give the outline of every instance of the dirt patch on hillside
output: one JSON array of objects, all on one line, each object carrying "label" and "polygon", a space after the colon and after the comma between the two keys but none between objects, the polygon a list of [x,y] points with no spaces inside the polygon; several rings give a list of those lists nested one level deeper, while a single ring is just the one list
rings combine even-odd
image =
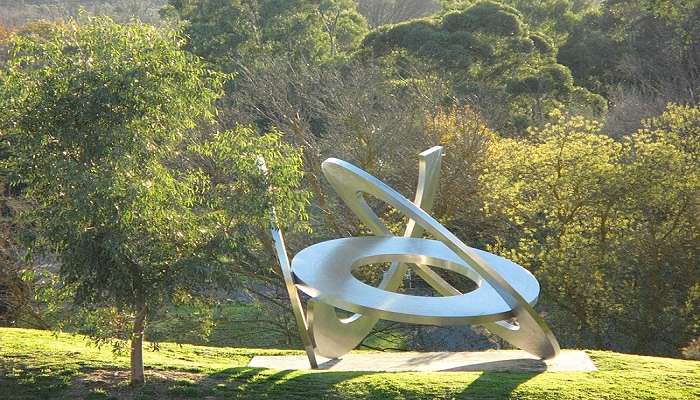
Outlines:
[{"label": "dirt patch on hillside", "polygon": [[76,398],[128,400],[136,398],[149,398],[158,399],[162,398],[175,399],[182,399],[195,397],[205,399],[214,399],[214,396],[199,396],[197,392],[199,384],[204,380],[212,380],[206,374],[176,371],[146,371],[146,384],[140,388],[132,388],[129,384],[129,370],[89,370],[78,376],[73,378],[69,391],[65,394],[67,398]]}]

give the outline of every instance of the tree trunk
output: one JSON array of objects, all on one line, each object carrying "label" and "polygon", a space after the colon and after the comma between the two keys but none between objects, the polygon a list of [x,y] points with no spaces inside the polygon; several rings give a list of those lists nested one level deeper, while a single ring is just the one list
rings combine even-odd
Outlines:
[{"label": "tree trunk", "polygon": [[143,358],[143,341],[145,325],[146,313],[147,309],[145,304],[142,303],[138,305],[138,310],[134,320],[131,342],[130,362],[131,370],[131,386],[139,386],[144,384],[145,380]]}]

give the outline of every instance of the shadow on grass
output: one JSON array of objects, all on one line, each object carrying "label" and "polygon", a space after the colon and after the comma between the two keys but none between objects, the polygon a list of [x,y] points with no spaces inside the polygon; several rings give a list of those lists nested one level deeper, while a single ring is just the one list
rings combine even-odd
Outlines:
[{"label": "shadow on grass", "polygon": [[509,399],[514,390],[522,384],[533,378],[541,372],[537,371],[531,372],[484,372],[465,389],[460,392],[455,394],[455,398],[462,399]]},{"label": "shadow on grass", "polygon": [[429,373],[323,372],[284,371],[242,367],[219,371],[208,375],[202,374],[159,375],[153,371],[142,388],[131,390],[126,384],[128,380],[127,371],[113,370],[114,380],[87,381],[84,377],[85,373],[94,375],[94,371],[48,371],[36,368],[5,370],[0,375],[0,399],[49,399],[74,398],[97,399],[261,399],[309,400],[329,398],[334,399],[391,399],[395,398],[416,399],[450,398],[465,399],[508,399],[517,387],[537,375],[539,371],[527,372],[467,372]]},{"label": "shadow on grass", "polygon": [[[358,372],[321,372],[311,373],[296,371],[280,371],[252,368],[233,368],[213,374],[197,383],[201,386],[215,387],[214,393],[210,393],[211,397],[228,399],[237,398],[308,400],[320,398],[345,399],[391,399],[395,398],[416,399],[450,398],[465,399],[508,399],[518,386],[538,375],[542,371],[520,372],[473,372],[469,374],[402,373]],[[464,384],[460,385],[460,379],[464,379]],[[474,379],[475,374],[480,374]]]},{"label": "shadow on grass", "polygon": [[55,371],[45,368],[0,368],[0,399],[40,399],[51,398],[57,394],[67,390],[70,386],[74,372],[63,370]]}]

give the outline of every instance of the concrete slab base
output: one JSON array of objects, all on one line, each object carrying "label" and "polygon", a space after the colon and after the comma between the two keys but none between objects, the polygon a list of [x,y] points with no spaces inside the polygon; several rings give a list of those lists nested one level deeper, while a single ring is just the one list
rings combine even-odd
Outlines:
[{"label": "concrete slab base", "polygon": [[531,372],[588,372],[598,370],[586,352],[574,350],[563,350],[559,356],[551,360],[543,361],[526,352],[518,350],[498,350],[496,351],[470,352],[403,352],[357,353],[348,354],[339,359],[328,359],[319,357],[319,370],[310,370],[306,355],[282,356],[255,356],[247,366],[251,367],[284,370],[333,371],[389,371],[393,372],[404,371],[486,371]]}]

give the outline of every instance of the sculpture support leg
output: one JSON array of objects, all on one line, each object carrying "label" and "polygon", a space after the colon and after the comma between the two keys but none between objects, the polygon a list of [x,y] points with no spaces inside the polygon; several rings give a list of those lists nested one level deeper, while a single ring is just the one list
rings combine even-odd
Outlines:
[{"label": "sculpture support leg", "polygon": [[[306,319],[305,318],[302,305],[295,285],[291,268],[283,236],[277,225],[277,217],[273,208],[270,217],[270,224],[272,238],[276,254],[283,276],[286,289],[288,293],[293,313],[297,327],[311,367],[313,370],[318,368],[313,342]],[[268,174],[268,170],[264,158],[258,157],[256,161],[258,169],[264,174]]]},{"label": "sculpture support leg", "polygon": [[304,348],[308,357],[311,368],[316,369],[318,366],[314,350],[314,346],[304,314],[300,298],[296,287],[294,283],[291,269],[283,238],[280,231],[273,226],[272,231],[272,235],[278,260],[282,271],[287,291],[291,302],[291,306]]}]

